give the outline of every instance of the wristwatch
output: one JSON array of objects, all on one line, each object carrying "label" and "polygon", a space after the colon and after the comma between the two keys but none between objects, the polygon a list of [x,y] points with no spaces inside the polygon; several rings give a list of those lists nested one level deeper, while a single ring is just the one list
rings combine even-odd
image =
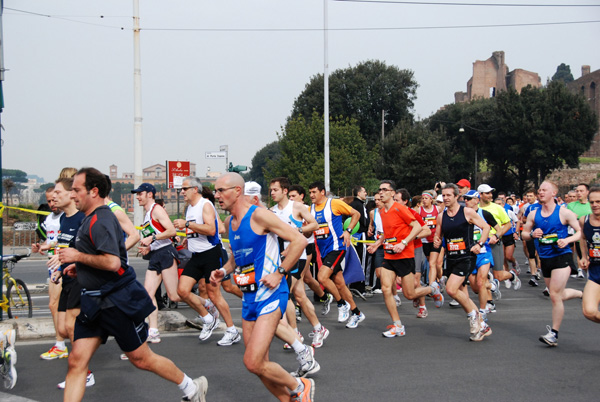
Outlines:
[{"label": "wristwatch", "polygon": [[401,243],[406,246],[408,245],[408,242],[404,239],[400,241],[402,242]]},{"label": "wristwatch", "polygon": [[281,266],[280,265],[277,269],[278,273],[279,273],[285,276],[287,273],[287,271]]},{"label": "wristwatch", "polygon": [[483,242],[477,242],[477,244],[481,247],[479,248],[483,248],[484,244]]},{"label": "wristwatch", "polygon": [[157,240],[156,237],[156,233],[153,233],[152,236],[152,240],[153,242]]},{"label": "wristwatch", "polygon": [[190,221],[186,221],[185,226],[185,228],[189,228],[190,223],[188,222]]},{"label": "wristwatch", "polygon": [[348,233],[352,234],[353,229],[352,229],[348,227],[346,230]]},{"label": "wristwatch", "polygon": [[299,227],[298,228],[299,233],[303,234],[301,233],[303,233],[303,229],[301,226]]}]

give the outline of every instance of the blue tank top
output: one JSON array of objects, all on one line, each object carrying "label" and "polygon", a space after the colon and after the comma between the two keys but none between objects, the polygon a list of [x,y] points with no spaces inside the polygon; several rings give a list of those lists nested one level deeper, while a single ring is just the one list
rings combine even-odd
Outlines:
[{"label": "blue tank top", "polygon": [[532,231],[538,228],[542,229],[544,235],[539,239],[535,238],[535,245],[540,258],[550,258],[565,254],[572,253],[570,247],[559,248],[556,243],[560,239],[568,238],[568,226],[563,224],[560,220],[560,207],[555,204],[554,209],[551,215],[547,217],[543,217],[541,208],[537,208],[534,220],[534,226]]},{"label": "blue tank top", "polygon": [[254,267],[254,276],[257,286],[257,290],[253,292],[243,292],[243,298],[244,302],[257,302],[267,300],[273,295],[280,292],[289,292],[285,278],[283,276],[281,282],[275,289],[270,289],[259,281],[261,278],[271,273],[276,272],[281,262],[279,247],[276,234],[270,233],[262,235],[256,234],[252,229],[250,224],[252,215],[257,207],[252,205],[242,219],[237,230],[232,230],[231,219],[229,223],[229,239],[235,262],[237,266],[236,270],[246,270],[253,265]]},{"label": "blue tank top", "polygon": [[590,263],[590,265],[600,266],[600,226],[593,226],[589,220],[589,216],[586,216],[583,227],[583,232],[586,238],[588,248],[588,252]]},{"label": "blue tank top", "polygon": [[343,233],[343,216],[334,214],[331,205],[331,199],[327,199],[326,204],[321,211],[317,211],[314,203],[311,207],[311,212],[315,219],[319,225],[319,229],[314,233],[321,258],[325,257],[332,251],[340,250],[344,249],[342,237]]}]

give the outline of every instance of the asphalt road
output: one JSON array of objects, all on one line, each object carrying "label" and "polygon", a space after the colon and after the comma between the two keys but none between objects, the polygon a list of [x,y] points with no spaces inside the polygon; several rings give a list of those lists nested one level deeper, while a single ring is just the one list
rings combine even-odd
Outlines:
[{"label": "asphalt road", "polygon": [[[367,317],[356,329],[347,329],[337,321],[336,307],[321,321],[332,332],[323,347],[315,353],[322,370],[313,376],[316,382],[316,401],[369,401],[408,400],[469,401],[587,401],[598,400],[592,377],[598,373],[600,350],[600,327],[582,317],[580,300],[568,301],[558,347],[550,348],[539,342],[538,337],[546,332],[545,326],[551,322],[551,302],[542,293],[543,287],[532,288],[525,283],[520,291],[503,289],[503,298],[497,302],[498,312],[490,315],[489,322],[494,334],[479,343],[469,342],[468,323],[463,310],[446,306],[437,310],[428,299],[429,318],[417,319],[412,304],[404,299],[399,311],[407,332],[406,337],[387,339],[380,334],[390,322],[381,294],[357,304]],[[162,334],[163,342],[152,346],[153,350],[170,358],[191,377],[205,375],[209,382],[208,401],[251,401],[274,400],[256,377],[245,370],[242,362],[244,346],[239,344],[228,347],[216,346],[222,333],[215,333],[207,342],[199,342],[196,331],[183,334]],[[90,367],[95,372],[96,385],[87,390],[84,401],[180,401],[180,393],[176,386],[150,373],[138,371],[128,362],[119,360],[119,349],[114,341],[110,340],[94,356]],[[64,379],[67,368],[66,360],[42,361],[38,356],[52,344],[45,342],[21,342],[17,343],[19,380],[14,389],[0,394],[0,400],[10,400],[8,396],[17,396],[36,401],[62,401],[62,393],[55,385]],[[289,370],[297,368],[293,353],[282,350],[282,342],[276,339],[272,343],[270,358]],[[236,325],[240,324],[239,301],[229,297]],[[571,278],[569,286],[582,290],[585,281]],[[305,337],[311,329],[305,319],[298,324]],[[187,317],[193,315],[192,310],[180,308]]]}]

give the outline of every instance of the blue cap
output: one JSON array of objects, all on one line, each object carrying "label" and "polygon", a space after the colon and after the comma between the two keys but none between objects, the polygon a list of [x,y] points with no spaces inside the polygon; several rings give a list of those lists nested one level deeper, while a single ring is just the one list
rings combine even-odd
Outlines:
[{"label": "blue cap", "polygon": [[142,183],[137,189],[131,190],[131,193],[136,193],[145,192],[150,192],[154,195],[156,194],[156,190],[154,186],[152,184],[148,183]]},{"label": "blue cap", "polygon": [[474,190],[470,190],[465,194],[464,194],[463,198],[480,198],[480,193]]}]

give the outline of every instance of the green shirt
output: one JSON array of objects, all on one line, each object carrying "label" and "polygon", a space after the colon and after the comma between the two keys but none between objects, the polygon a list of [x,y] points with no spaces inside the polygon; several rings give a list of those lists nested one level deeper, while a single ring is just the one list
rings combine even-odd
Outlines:
[{"label": "green shirt", "polygon": [[575,201],[568,204],[567,203],[567,208],[572,211],[576,214],[578,219],[584,216],[588,215],[592,213],[590,203],[588,202],[584,204],[583,204],[579,201]]},{"label": "green shirt", "polygon": [[[497,204],[491,203],[484,208],[480,202],[479,207],[491,213],[499,225],[502,226],[507,223],[511,222],[505,209]],[[490,235],[496,233],[496,230],[493,228],[491,228]]]}]

